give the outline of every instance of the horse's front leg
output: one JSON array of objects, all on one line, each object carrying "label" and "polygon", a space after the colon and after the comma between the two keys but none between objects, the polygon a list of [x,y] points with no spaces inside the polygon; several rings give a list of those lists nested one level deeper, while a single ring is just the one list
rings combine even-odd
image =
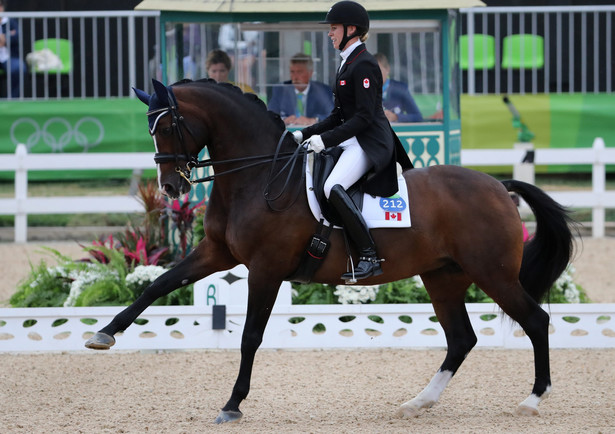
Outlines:
[{"label": "horse's front leg", "polygon": [[139,315],[157,299],[168,294],[178,288],[195,282],[215,272],[232,268],[238,263],[225,248],[217,248],[204,239],[195,249],[173,268],[159,277],[146,288],[142,294],[136,301],[114,317],[111,322],[86,341],[85,346],[91,349],[108,349],[115,344],[115,334],[128,328]]},{"label": "horse's front leg", "polygon": [[253,277],[252,268],[248,279],[249,287],[248,306],[245,325],[243,331],[241,347],[241,360],[239,372],[230,398],[217,417],[215,423],[235,422],[241,419],[242,413],[239,409],[240,403],[247,397],[250,387],[251,376],[255,354],[262,341],[265,328],[269,319],[282,281],[257,282]]}]

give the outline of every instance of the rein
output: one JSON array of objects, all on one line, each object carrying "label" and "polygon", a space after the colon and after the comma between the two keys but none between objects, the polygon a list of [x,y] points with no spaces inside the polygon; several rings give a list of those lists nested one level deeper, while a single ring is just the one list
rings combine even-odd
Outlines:
[{"label": "rein", "polygon": [[[191,185],[211,181],[220,176],[226,175],[267,163],[272,163],[268,180],[263,193],[264,198],[270,208],[275,211],[282,211],[291,207],[297,201],[306,174],[302,171],[301,180],[298,184],[295,196],[288,207],[281,209],[275,209],[272,204],[283,195],[289,186],[292,174],[300,155],[303,155],[303,164],[305,164],[308,154],[312,151],[298,145],[294,151],[280,152],[281,147],[289,131],[285,129],[277,143],[275,153],[270,155],[251,156],[217,161],[211,159],[199,160],[197,155],[190,155],[187,150],[182,130],[182,126],[196,142],[196,138],[186,123],[183,116],[179,113],[175,97],[171,90],[167,87],[169,106],[147,112],[148,117],[156,114],[159,118],[170,112],[172,118],[172,128],[177,133],[178,141],[175,154],[155,152],[154,159],[156,164],[175,162],[175,170],[181,177]],[[250,163],[205,177],[191,180],[192,169],[202,167],[213,167],[217,165],[250,162]],[[278,194],[272,195],[270,191],[273,183],[288,168],[288,175]],[[284,160],[288,160],[277,174],[274,174],[274,167],[276,163]],[[186,161],[186,165],[183,169],[179,164],[180,160]],[[154,136],[156,126],[149,132]]]},{"label": "rein", "polygon": [[[168,113],[172,115],[172,122],[171,126],[177,134],[179,146],[176,146],[176,152],[172,154],[158,152],[154,154],[154,160],[156,164],[175,162],[176,166],[175,171],[191,185],[198,183],[211,181],[219,176],[229,174],[270,162],[274,163],[281,159],[286,159],[295,160],[300,149],[305,149],[299,146],[296,151],[280,153],[279,151],[284,139],[288,133],[288,129],[284,131],[277,144],[275,154],[271,155],[266,155],[243,157],[233,159],[214,161],[210,159],[202,160],[198,160],[198,155],[190,155],[187,150],[182,130],[182,126],[196,142],[195,136],[185,122],[183,117],[178,110],[178,105],[175,96],[169,87],[167,90],[167,95],[170,106],[148,111],[145,115],[150,116],[157,115],[158,119]],[[200,167],[212,167],[216,165],[250,161],[261,160],[209,176],[192,180],[190,179],[192,169]],[[180,159],[186,161],[186,167],[182,168],[179,163]],[[150,133],[151,135],[155,135],[156,123]]]},{"label": "rein", "polygon": [[192,185],[198,183],[211,181],[215,179],[216,177],[233,173],[246,169],[270,162],[274,163],[281,159],[287,159],[291,160],[302,148],[298,146],[296,151],[279,153],[279,151],[284,139],[288,133],[286,129],[277,143],[275,154],[264,155],[243,157],[225,160],[213,161],[212,159],[198,160],[189,167],[189,169],[200,167],[213,167],[216,165],[261,160],[263,161],[257,161],[232,169],[194,180],[186,180]]}]

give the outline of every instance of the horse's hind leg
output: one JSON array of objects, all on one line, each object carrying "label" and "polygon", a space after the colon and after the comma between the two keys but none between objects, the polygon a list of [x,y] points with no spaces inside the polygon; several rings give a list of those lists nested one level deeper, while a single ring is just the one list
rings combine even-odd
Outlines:
[{"label": "horse's hind leg", "polygon": [[470,351],[476,344],[477,338],[473,330],[465,307],[464,300],[465,293],[470,283],[469,278],[460,272],[439,270],[421,276],[431,298],[435,313],[445,333],[447,344],[447,353],[444,361],[435,375],[429,383],[416,397],[402,405],[396,414],[400,417],[417,417],[421,409],[432,407],[438,400],[440,396]]},{"label": "horse's hind leg", "polygon": [[518,281],[515,286],[494,296],[485,290],[487,294],[491,296],[504,312],[520,325],[530,339],[533,347],[535,371],[535,382],[531,394],[517,407],[516,414],[521,415],[537,415],[540,402],[548,396],[551,390],[548,332],[549,324],[549,316],[523,289]]}]

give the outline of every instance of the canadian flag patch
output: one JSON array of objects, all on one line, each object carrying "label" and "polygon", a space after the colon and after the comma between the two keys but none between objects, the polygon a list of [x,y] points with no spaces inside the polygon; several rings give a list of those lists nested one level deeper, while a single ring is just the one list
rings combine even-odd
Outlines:
[{"label": "canadian flag patch", "polygon": [[366,78],[363,80],[363,84],[364,88],[368,89],[370,86],[370,82],[368,78]]},{"label": "canadian flag patch", "polygon": [[386,211],[385,214],[385,220],[393,220],[402,221],[402,213],[400,212],[392,212]]},{"label": "canadian flag patch", "polygon": [[346,80],[340,80],[340,86],[345,86],[346,84]]}]

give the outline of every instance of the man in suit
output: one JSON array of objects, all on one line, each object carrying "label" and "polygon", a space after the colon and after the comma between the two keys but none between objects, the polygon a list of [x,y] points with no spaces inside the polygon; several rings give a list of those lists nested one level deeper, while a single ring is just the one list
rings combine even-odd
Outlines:
[{"label": "man in suit", "polygon": [[382,53],[376,53],[375,55],[382,73],[383,81],[383,104],[385,111],[385,115],[390,122],[422,122],[423,118],[421,113],[410,93],[407,84],[390,78],[390,66],[387,57]]},{"label": "man in suit", "polygon": [[323,83],[311,80],[313,73],[313,60],[306,54],[300,53],[293,56],[290,61],[290,79],[282,84],[273,88],[272,97],[268,105],[269,110],[279,114],[283,118],[286,125],[298,125],[307,126],[327,117],[333,109],[333,94],[331,88]]}]

